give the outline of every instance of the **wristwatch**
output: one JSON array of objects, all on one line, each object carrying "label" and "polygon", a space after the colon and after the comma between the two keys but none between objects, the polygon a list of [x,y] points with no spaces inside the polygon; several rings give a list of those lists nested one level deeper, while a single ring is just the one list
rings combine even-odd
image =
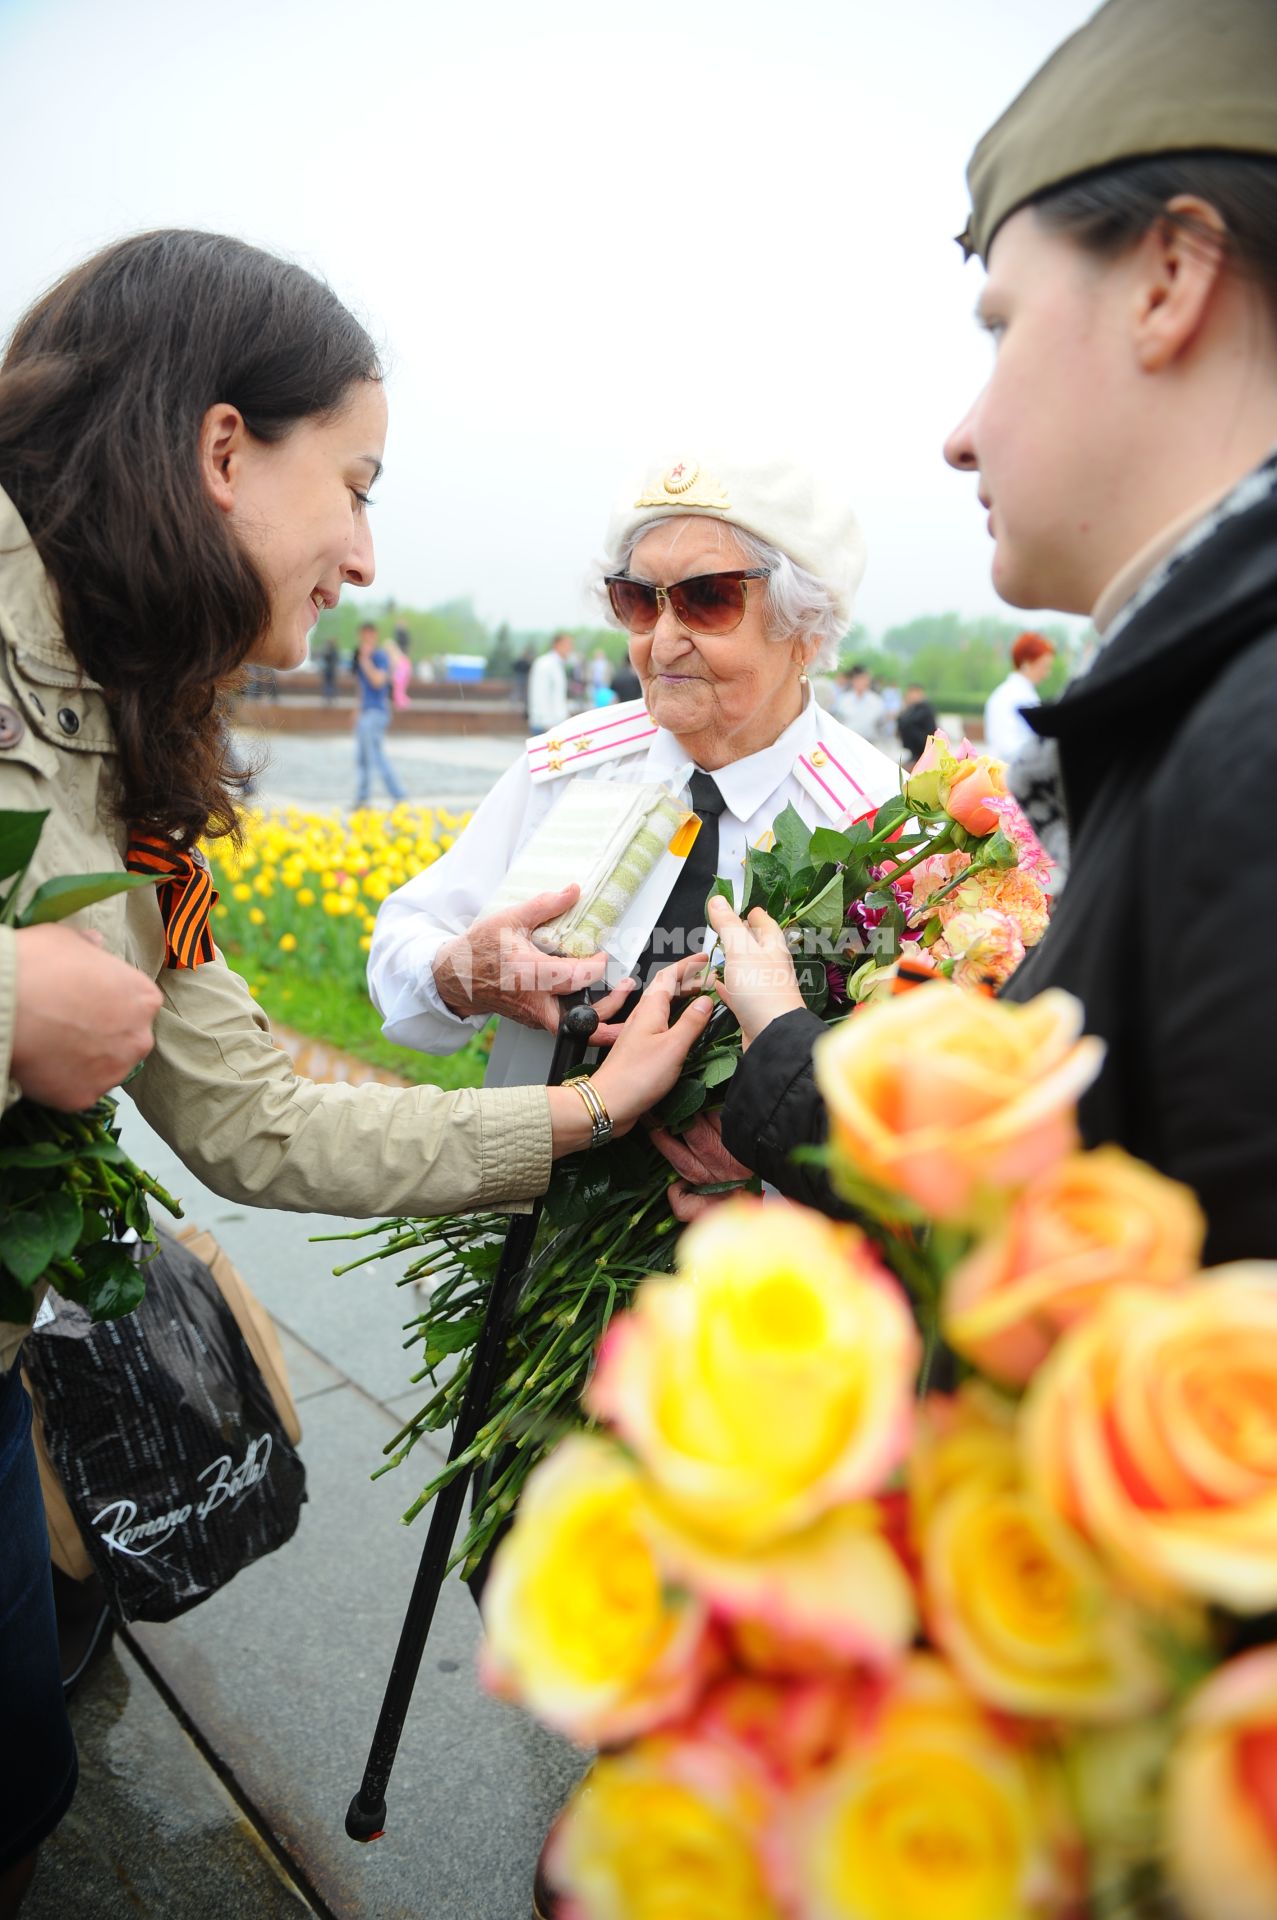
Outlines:
[{"label": "wristwatch", "polygon": [[613,1124],[601,1097],[588,1075],[580,1075],[565,1080],[564,1085],[573,1087],[583,1100],[591,1119],[591,1138],[589,1144],[591,1149],[604,1145],[613,1137]]}]

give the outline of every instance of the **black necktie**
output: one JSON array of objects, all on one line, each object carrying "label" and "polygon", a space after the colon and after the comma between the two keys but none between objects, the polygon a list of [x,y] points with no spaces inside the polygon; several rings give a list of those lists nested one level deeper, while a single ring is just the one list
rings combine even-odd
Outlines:
[{"label": "black necktie", "polygon": [[692,805],[702,825],[632,974],[641,987],[647,984],[653,972],[701,948],[706,924],[705,901],[717,875],[719,851],[719,818],[726,804],[712,775],[695,769],[689,782]]}]

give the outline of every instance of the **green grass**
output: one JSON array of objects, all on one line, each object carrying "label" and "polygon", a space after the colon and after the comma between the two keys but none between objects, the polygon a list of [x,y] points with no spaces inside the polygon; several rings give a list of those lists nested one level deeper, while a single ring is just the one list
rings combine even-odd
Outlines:
[{"label": "green grass", "polygon": [[447,1056],[428,1055],[390,1043],[379,1032],[379,1017],[365,993],[332,976],[315,977],[300,966],[267,967],[226,943],[226,961],[258,989],[257,1000],[272,1020],[377,1067],[392,1071],[414,1084],[435,1085],[448,1090],[481,1085],[491,1041],[490,1028],[470,1040],[462,1050]]}]

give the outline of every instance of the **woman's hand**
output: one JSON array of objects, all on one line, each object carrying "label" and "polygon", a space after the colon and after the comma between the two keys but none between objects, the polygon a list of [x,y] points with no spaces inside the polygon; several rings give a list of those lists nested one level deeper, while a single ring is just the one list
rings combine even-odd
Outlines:
[{"label": "woman's hand", "polygon": [[686,1224],[731,1194],[704,1194],[699,1189],[724,1183],[749,1181],[752,1171],[727,1151],[722,1143],[721,1114],[697,1114],[682,1135],[678,1137],[664,1128],[651,1128],[650,1139],[680,1176],[669,1188],[669,1204],[676,1218]]},{"label": "woman's hand", "polygon": [[719,993],[740,1024],[743,1051],[774,1019],[804,1006],[784,932],[760,907],[752,910],[745,921],[738,917],[723,896],[715,896],[708,904],[708,917],[725,955]]},{"label": "woman's hand", "polygon": [[[656,974],[600,1065],[591,1076],[618,1137],[629,1131],[641,1116],[674,1087],[690,1049],[705,1030],[714,1002],[709,996],[698,996],[671,1025],[672,1002],[695,988],[705,976],[704,955],[687,957]],[[591,1128],[581,1096],[568,1087],[550,1089],[555,1154],[570,1152],[588,1143]]]},{"label": "woman's hand", "polygon": [[[546,893],[475,921],[468,930],[439,948],[434,965],[435,984],[445,1005],[460,1017],[496,1013],[528,1026],[558,1033],[561,996],[581,991],[604,977],[608,957],[601,951],[581,961],[546,954],[531,941],[531,931],[565,912],[579,897],[580,888],[574,884],[552,893]],[[634,983],[627,980],[595,1004],[603,1020],[620,1008]]]},{"label": "woman's hand", "polygon": [[163,1002],[162,992],[145,973],[102,949],[101,936],[61,924],[21,929],[15,935],[16,993],[10,1072],[27,1098],[62,1111],[80,1111],[120,1083],[153,1049],[153,1021]]}]

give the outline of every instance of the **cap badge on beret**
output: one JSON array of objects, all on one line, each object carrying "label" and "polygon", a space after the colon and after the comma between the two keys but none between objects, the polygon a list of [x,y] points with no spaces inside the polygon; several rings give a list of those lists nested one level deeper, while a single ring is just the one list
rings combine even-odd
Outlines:
[{"label": "cap badge on beret", "polygon": [[678,506],[723,512],[730,509],[731,502],[724,488],[693,460],[681,460],[666,469],[656,484],[645,489],[634,502],[636,508]]}]

